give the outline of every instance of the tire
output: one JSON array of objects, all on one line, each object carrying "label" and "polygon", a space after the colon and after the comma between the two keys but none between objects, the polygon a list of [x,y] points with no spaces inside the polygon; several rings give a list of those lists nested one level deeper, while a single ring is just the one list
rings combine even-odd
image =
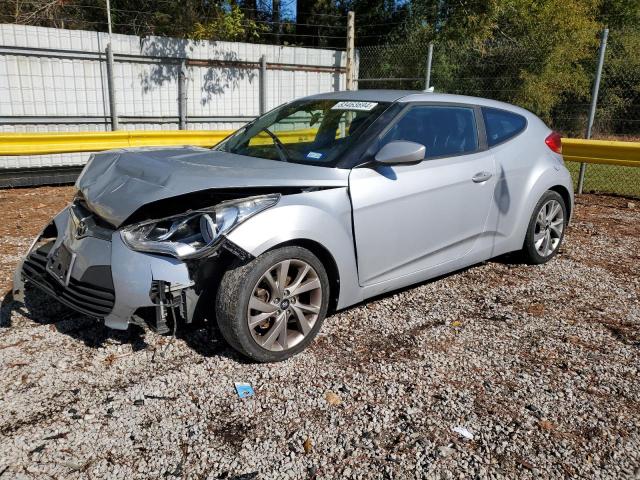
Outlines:
[{"label": "tire", "polygon": [[563,240],[568,218],[566,204],[561,195],[554,191],[549,190],[545,192],[536,205],[531,216],[521,254],[524,261],[530,264],[543,264],[552,259],[558,252]]},{"label": "tire", "polygon": [[[267,252],[247,263],[232,265],[223,275],[216,297],[216,319],[220,332],[229,345],[248,358],[261,363],[282,361],[298,353],[311,343],[320,329],[327,312],[330,290],[329,281],[325,268],[317,257],[306,249],[295,246],[287,246]],[[283,289],[279,279],[283,271],[287,272]]]}]

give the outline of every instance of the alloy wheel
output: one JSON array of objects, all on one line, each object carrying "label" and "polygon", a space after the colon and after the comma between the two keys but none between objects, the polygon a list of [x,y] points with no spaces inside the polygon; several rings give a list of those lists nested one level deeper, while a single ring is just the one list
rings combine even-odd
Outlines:
[{"label": "alloy wheel", "polygon": [[554,253],[561,241],[564,227],[564,215],[563,208],[557,200],[551,199],[543,204],[538,213],[536,219],[534,234],[534,245],[538,254],[543,257],[547,257]]},{"label": "alloy wheel", "polygon": [[292,348],[304,339],[312,330],[317,321],[323,298],[322,286],[317,273],[310,264],[298,259],[291,259],[279,262],[268,269],[260,278],[254,287],[248,304],[247,319],[250,333],[258,345],[270,351],[280,351]]}]

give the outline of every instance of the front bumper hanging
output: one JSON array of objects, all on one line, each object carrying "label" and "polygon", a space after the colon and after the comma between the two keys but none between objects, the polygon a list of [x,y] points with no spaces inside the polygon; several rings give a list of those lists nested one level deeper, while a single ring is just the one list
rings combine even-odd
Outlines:
[{"label": "front bumper hanging", "polygon": [[[25,282],[33,285],[72,309],[86,315],[104,320],[107,326],[117,329],[126,329],[130,323],[137,323],[134,314],[140,309],[157,309],[161,312],[159,326],[166,322],[166,302],[175,302],[183,319],[191,318],[194,308],[191,303],[198,297],[186,292],[194,286],[185,263],[173,258],[132,251],[122,241],[118,231],[112,230],[107,237],[102,230],[99,236],[94,236],[90,228],[82,230],[82,235],[77,235],[77,226],[69,207],[58,214],[51,225],[37,237],[14,274],[14,299],[24,302]],[[52,270],[55,264],[52,258],[62,245],[74,256],[68,267],[68,275],[56,276]],[[159,284],[169,288],[162,300],[158,300]],[[179,303],[173,299],[181,298]]]}]

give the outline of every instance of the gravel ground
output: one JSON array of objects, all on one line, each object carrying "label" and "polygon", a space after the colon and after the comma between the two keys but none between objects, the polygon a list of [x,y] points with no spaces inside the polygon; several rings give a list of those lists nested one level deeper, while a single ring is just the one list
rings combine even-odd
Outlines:
[{"label": "gravel ground", "polygon": [[[328,318],[317,341],[305,353],[280,364],[252,365],[239,358],[219,339],[201,330],[184,331],[176,340],[140,330],[118,333],[80,316],[55,317],[51,304],[47,317],[4,299],[0,335],[0,478],[224,478],[228,479],[541,477],[640,478],[640,203],[620,198],[585,195],[580,200],[564,248],[550,264],[535,267],[495,260],[340,312]],[[7,220],[1,228],[0,282],[6,289],[18,255],[45,220],[68,199],[70,188],[0,191],[0,203]],[[251,382],[257,394],[249,399],[239,399],[233,389],[237,381]],[[463,426],[472,439],[451,430]]]}]

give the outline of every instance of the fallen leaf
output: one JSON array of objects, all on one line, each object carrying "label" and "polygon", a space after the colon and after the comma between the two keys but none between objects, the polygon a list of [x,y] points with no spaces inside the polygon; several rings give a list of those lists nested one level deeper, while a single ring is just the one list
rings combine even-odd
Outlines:
[{"label": "fallen leaf", "polygon": [[532,314],[530,315],[540,316],[544,315],[545,309],[543,304],[539,303],[532,303],[527,309],[527,313]]},{"label": "fallen leaf", "polygon": [[555,430],[555,425],[551,422],[547,420],[541,420],[538,425],[541,429],[549,431]]},{"label": "fallen leaf", "polygon": [[530,462],[522,458],[516,458],[516,462],[526,469],[531,471],[535,468],[533,464]]},{"label": "fallen leaf", "polygon": [[313,444],[310,438],[306,438],[304,442],[303,443],[303,447],[305,454],[309,454],[312,450],[313,448]]},{"label": "fallen leaf", "polygon": [[584,342],[577,336],[568,336],[567,338],[567,342],[575,345],[579,345]]},{"label": "fallen leaf", "polygon": [[460,321],[456,320],[457,321],[454,321],[450,324],[454,327],[460,327],[462,323]]},{"label": "fallen leaf", "polygon": [[117,358],[117,356],[113,353],[109,353],[104,359],[103,361],[108,365],[112,365],[115,361]]},{"label": "fallen leaf", "polygon": [[341,400],[339,396],[335,393],[331,391],[328,391],[325,395],[325,400],[331,405],[336,406],[340,404]]}]

